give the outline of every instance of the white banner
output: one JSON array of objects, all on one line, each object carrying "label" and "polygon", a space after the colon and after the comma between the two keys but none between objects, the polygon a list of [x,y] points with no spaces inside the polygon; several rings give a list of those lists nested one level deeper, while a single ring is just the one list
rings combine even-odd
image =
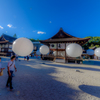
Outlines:
[{"label": "white banner", "polygon": [[65,43],[58,43],[58,49],[65,49]]}]

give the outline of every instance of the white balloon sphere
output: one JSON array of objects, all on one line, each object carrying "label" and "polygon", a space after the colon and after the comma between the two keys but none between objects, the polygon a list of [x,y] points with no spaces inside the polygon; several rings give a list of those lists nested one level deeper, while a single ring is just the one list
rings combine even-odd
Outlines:
[{"label": "white balloon sphere", "polygon": [[99,57],[100,57],[100,48],[96,48],[98,49],[95,49],[95,55]]},{"label": "white balloon sphere", "polygon": [[36,52],[37,55],[41,55],[40,51],[39,50],[37,51]]},{"label": "white balloon sphere", "polygon": [[31,54],[31,53],[33,50],[33,44],[29,39],[25,38],[20,38],[16,39],[13,43],[12,48],[13,52],[20,56],[26,56],[30,54]]},{"label": "white balloon sphere", "polygon": [[88,49],[87,52],[88,55],[94,55],[94,50],[90,49]]},{"label": "white balloon sphere", "polygon": [[48,54],[49,52],[49,47],[45,45],[44,45],[39,48],[41,49],[39,49],[41,54]]},{"label": "white balloon sphere", "polygon": [[54,56],[56,56],[56,51],[53,52]]},{"label": "white balloon sphere", "polygon": [[82,48],[79,44],[73,43],[71,44],[69,44],[66,48],[66,52],[68,56],[73,57],[77,57],[81,56],[82,52]]}]

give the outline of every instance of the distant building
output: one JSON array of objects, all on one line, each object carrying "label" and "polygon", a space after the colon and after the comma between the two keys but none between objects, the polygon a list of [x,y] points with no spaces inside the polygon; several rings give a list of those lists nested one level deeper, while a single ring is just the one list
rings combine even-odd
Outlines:
[{"label": "distant building", "polygon": [[12,47],[12,43],[18,38],[15,38],[11,36],[4,34],[0,37],[0,55],[6,56],[10,56],[11,54],[12,52],[13,54]]},{"label": "distant building", "polygon": [[42,44],[39,42],[32,42],[34,46],[34,51],[40,50],[38,49],[40,48]]},{"label": "distant building", "polygon": [[[64,32],[62,28],[60,28],[60,29],[54,36],[50,38],[45,40],[41,40],[40,42],[44,44],[49,46],[50,51],[54,52],[52,53],[54,54],[51,56],[51,55],[46,56],[48,55],[44,55],[43,60],[44,58],[44,57],[48,59],[49,59],[53,58],[53,57],[51,57],[54,56],[54,57],[54,60],[55,59],[59,59],[57,58],[61,59],[65,59],[65,62],[72,61],[78,62],[77,58],[73,57],[69,57],[67,53],[66,52],[66,48],[69,44],[74,43],[76,43],[82,46],[83,45],[87,43],[90,39],[91,38],[79,38],[71,35],[65,32]],[[81,58],[81,56],[79,59],[80,62]]]}]

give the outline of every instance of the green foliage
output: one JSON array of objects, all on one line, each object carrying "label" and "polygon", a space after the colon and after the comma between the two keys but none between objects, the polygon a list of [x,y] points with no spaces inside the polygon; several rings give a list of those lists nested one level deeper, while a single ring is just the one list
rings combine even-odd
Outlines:
[{"label": "green foliage", "polygon": [[100,47],[100,45],[95,45],[95,47],[98,47],[96,48]]},{"label": "green foliage", "polygon": [[41,40],[37,39],[37,40],[32,38],[30,40],[33,42],[39,42]]},{"label": "green foliage", "polygon": [[84,45],[83,46],[84,49],[89,49],[95,46],[96,47],[100,47],[100,37],[95,37],[89,36],[84,38],[90,38],[90,40]]}]

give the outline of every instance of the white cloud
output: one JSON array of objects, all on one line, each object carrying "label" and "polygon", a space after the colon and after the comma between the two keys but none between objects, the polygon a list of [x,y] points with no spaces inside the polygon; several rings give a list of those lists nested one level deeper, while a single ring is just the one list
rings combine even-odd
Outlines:
[{"label": "white cloud", "polygon": [[46,32],[38,31],[37,34],[46,34]]},{"label": "white cloud", "polygon": [[6,25],[10,28],[16,28],[18,27],[14,27],[14,26],[10,24]]},{"label": "white cloud", "polygon": [[3,29],[2,25],[1,27],[0,25],[0,29]]},{"label": "white cloud", "polygon": [[13,26],[10,24],[6,25],[10,28]]}]

